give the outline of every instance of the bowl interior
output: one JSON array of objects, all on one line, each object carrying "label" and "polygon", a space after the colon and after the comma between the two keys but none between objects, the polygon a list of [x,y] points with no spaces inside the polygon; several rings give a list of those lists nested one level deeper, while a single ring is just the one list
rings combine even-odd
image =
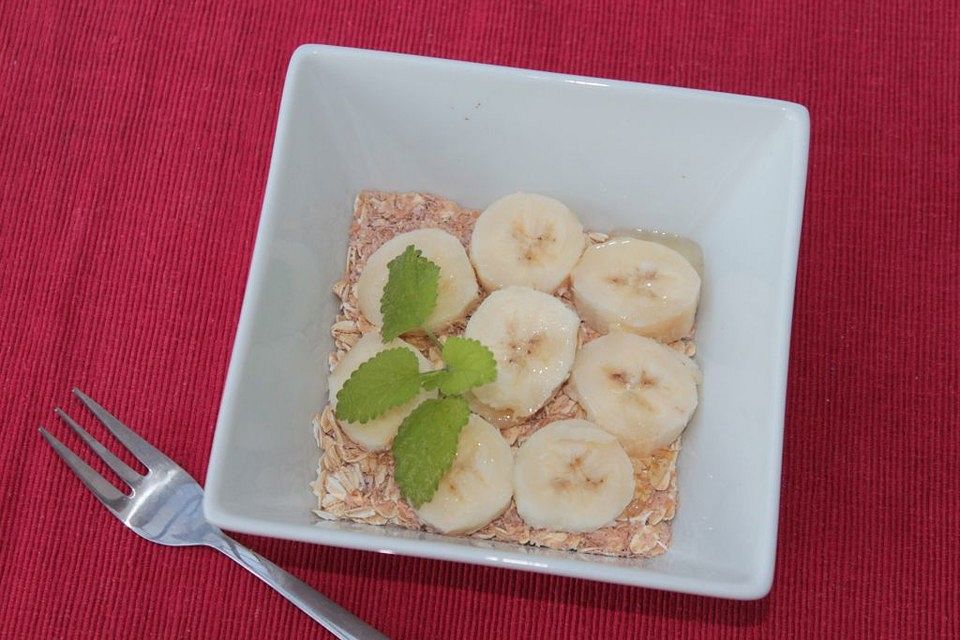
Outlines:
[{"label": "bowl interior", "polygon": [[[511,562],[537,570],[736,597],[759,597],[770,587],[776,533],[785,382],[799,228],[806,168],[807,118],[804,108],[776,101],[309,45],[297,50],[289,70],[256,249],[224,395],[208,474],[205,508],[211,521],[234,530],[349,546],[490,563]],[[703,246],[706,270],[698,321],[697,358],[704,372],[701,407],[685,433],[679,465],[680,500],[670,553],[649,561],[609,559],[339,523],[313,524],[311,482],[318,457],[309,422],[325,402],[329,329],[338,306],[329,288],[342,272],[353,197],[362,189],[434,191],[477,209],[513,190],[542,192],[568,203],[590,229],[653,228],[687,235]]]}]

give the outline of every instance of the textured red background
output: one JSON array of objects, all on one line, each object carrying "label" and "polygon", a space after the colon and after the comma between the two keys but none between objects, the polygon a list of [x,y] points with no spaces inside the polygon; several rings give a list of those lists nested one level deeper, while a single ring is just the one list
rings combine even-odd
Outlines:
[{"label": "textured red background", "polygon": [[392,2],[345,0],[317,3],[0,2],[0,300],[0,594],[0,637],[245,638],[325,636],[319,628],[235,565],[205,549],[174,550],[148,544],[119,525],[81,488],[35,433],[41,421],[62,434],[51,413],[75,383],[92,394],[202,479],[258,219],[283,74],[293,48],[306,42],[338,44],[775,97],[807,104],[812,114],[812,143],[791,358],[777,573],[771,596],[759,602],[741,603],[248,537],[243,540],[388,633],[399,638],[585,637],[862,638],[960,638],[960,545],[958,330],[960,326],[960,15],[957,2],[780,2]]}]

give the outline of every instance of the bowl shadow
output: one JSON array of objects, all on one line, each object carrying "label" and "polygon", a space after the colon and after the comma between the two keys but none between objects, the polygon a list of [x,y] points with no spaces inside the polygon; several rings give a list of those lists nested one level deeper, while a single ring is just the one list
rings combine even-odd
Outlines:
[{"label": "bowl shadow", "polygon": [[443,590],[461,591],[470,594],[488,594],[512,600],[558,605],[571,605],[584,609],[669,618],[680,621],[705,622],[722,626],[749,627],[762,624],[768,617],[771,597],[753,601],[740,601],[662,591],[559,576],[388,554],[384,554],[248,536],[236,536],[241,541],[313,585],[338,583],[337,575],[370,579],[383,586],[398,583]]}]

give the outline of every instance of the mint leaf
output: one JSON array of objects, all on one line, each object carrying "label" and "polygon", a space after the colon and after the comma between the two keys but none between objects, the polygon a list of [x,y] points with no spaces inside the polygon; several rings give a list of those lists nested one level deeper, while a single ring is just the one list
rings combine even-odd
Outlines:
[{"label": "mint leaf", "polygon": [[365,423],[384,414],[389,409],[403,404],[414,398],[420,392],[420,374],[417,356],[409,349],[402,347],[382,351],[360,365],[351,375],[337,394],[336,418],[350,422]]},{"label": "mint leaf", "polygon": [[450,337],[443,343],[442,355],[445,365],[443,370],[421,374],[421,382],[426,389],[439,389],[444,396],[461,394],[474,387],[492,382],[497,378],[496,362],[491,351],[477,340],[459,337]]},{"label": "mint leaf", "polygon": [[410,413],[400,426],[392,447],[395,464],[395,480],[404,497],[416,508],[432,499],[442,478],[452,465],[457,451],[460,433],[469,418],[469,407],[461,396],[426,400]]},{"label": "mint leaf", "polygon": [[448,377],[440,385],[440,391],[445,395],[452,395],[464,393],[471,388],[492,382],[496,379],[497,374],[496,363],[493,353],[485,346],[477,340],[459,337],[450,337],[443,343],[442,356],[448,372]]},{"label": "mint leaf", "polygon": [[410,244],[401,254],[388,263],[388,279],[381,298],[381,311],[383,318],[381,333],[384,341],[390,341],[410,330],[422,327],[428,317],[437,305],[440,267],[422,256],[422,252]]}]

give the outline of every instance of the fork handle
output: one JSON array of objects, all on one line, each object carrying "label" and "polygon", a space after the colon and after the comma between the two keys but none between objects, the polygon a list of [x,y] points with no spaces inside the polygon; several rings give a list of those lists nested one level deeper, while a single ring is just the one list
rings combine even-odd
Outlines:
[{"label": "fork handle", "polygon": [[275,564],[222,533],[206,543],[237,562],[270,586],[305,613],[341,640],[388,640],[388,638],[353,614]]}]

